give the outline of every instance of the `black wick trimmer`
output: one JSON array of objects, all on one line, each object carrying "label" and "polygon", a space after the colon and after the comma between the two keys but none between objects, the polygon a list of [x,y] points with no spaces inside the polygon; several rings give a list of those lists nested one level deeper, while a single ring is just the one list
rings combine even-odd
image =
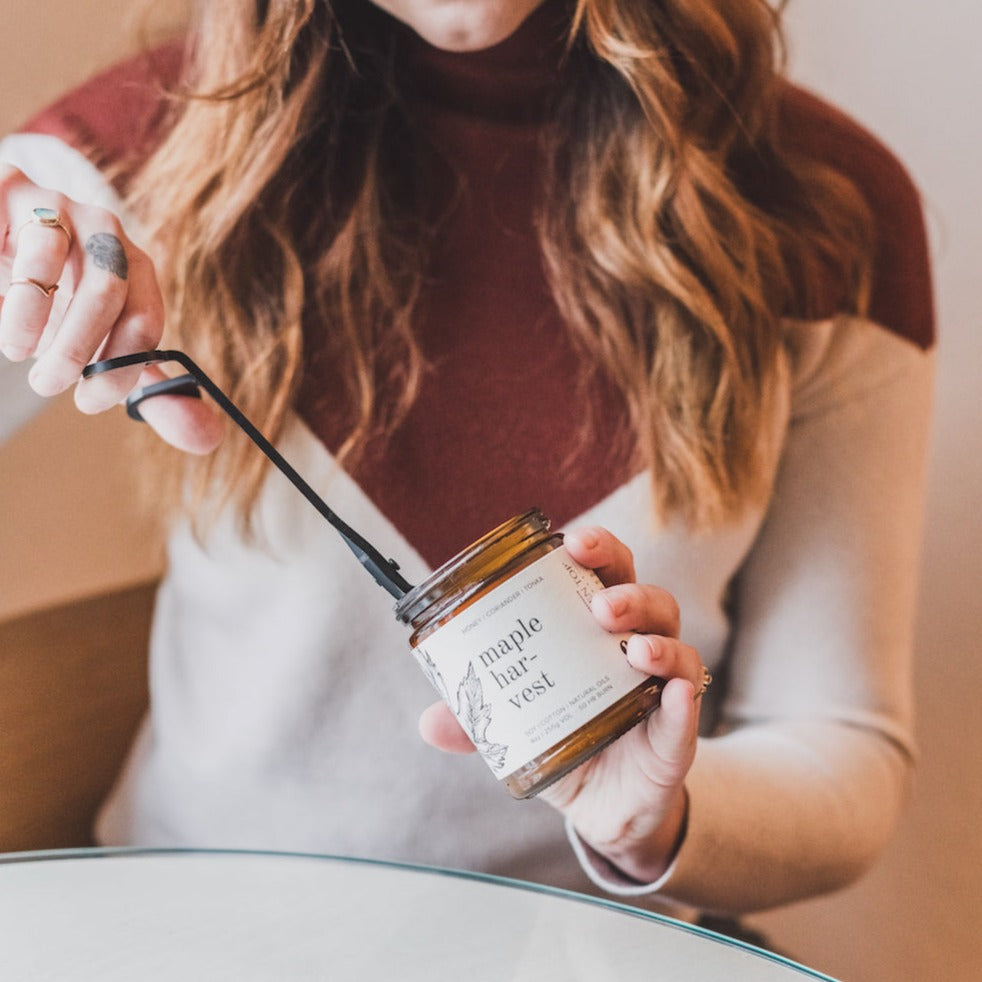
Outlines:
[{"label": "black wick trimmer", "polygon": [[377,549],[336,514],[285,459],[231,400],[202,370],[187,354],[177,350],[153,350],[97,361],[85,367],[81,375],[86,378],[121,368],[160,362],[176,362],[184,368],[187,374],[150,385],[134,392],[126,401],[128,416],[142,422],[138,404],[149,398],[160,395],[179,395],[199,398],[202,388],[340,535],[359,561],[381,587],[396,599],[400,599],[413,588],[400,573],[398,564],[390,559],[385,559]]}]

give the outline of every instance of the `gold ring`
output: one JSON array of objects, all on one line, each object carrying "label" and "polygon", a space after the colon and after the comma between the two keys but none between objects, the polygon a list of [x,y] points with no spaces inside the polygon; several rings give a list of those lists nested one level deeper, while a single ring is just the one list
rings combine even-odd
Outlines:
[{"label": "gold ring", "polygon": [[17,285],[28,285],[33,287],[45,295],[49,300],[58,289],[58,283],[47,286],[35,279],[28,277],[22,277],[10,280],[10,286]]},{"label": "gold ring", "polygon": [[694,699],[699,699],[708,689],[714,678],[704,664],[702,667],[702,679],[700,687],[694,693]]},{"label": "gold ring", "polygon": [[73,240],[72,232],[63,220],[61,214],[55,209],[43,207],[38,207],[33,209],[31,218],[18,229],[17,236],[27,224],[36,224],[42,227],[57,229],[66,234],[69,247]]}]

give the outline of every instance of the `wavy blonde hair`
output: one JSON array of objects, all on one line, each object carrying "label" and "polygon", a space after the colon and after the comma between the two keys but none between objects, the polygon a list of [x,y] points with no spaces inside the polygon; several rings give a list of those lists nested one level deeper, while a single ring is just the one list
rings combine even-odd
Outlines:
[{"label": "wavy blonde hair", "polygon": [[[553,296],[585,358],[613,380],[626,397],[639,464],[651,469],[659,513],[702,528],[731,518],[768,495],[780,446],[773,422],[785,390],[781,316],[816,314],[829,276],[841,285],[846,305],[861,311],[868,291],[868,224],[861,199],[845,177],[785,152],[776,134],[782,82],[778,14],[762,0],[569,0],[568,78],[545,129],[550,179],[538,226]],[[353,454],[370,436],[389,430],[413,400],[423,364],[411,325],[431,230],[422,225],[406,160],[414,142],[399,92],[399,30],[366,0],[254,0],[205,3],[198,17],[179,119],[134,184],[130,202],[148,229],[169,311],[168,342],[189,350],[266,434],[275,439],[299,390],[303,367],[303,325],[309,316],[328,326],[331,355],[345,368],[352,411],[344,453]],[[264,460],[235,433],[218,455],[195,464],[195,492],[184,500],[200,517],[206,500],[217,510],[232,500],[247,521],[264,476]],[[181,470],[161,460],[154,487],[170,476],[168,501],[180,501]]]}]

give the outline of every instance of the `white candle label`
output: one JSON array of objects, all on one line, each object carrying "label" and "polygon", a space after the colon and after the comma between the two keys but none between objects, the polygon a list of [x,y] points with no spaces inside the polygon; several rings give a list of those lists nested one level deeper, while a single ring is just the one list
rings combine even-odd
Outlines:
[{"label": "white candle label", "polygon": [[624,654],[628,634],[610,634],[601,627],[590,610],[590,599],[604,587],[594,572],[576,563],[562,546],[521,570],[427,637],[414,651],[418,662],[497,777],[504,778],[540,755],[637,687],[648,677],[630,666]]}]

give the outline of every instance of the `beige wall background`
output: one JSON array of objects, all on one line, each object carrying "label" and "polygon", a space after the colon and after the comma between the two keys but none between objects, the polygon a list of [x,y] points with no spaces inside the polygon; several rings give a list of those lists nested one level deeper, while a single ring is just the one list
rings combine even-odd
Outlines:
[{"label": "beige wall background", "polygon": [[977,42],[982,26],[982,8],[973,0],[927,4],[912,0],[793,0],[788,19],[793,73],[843,106],[880,135],[899,153],[922,189],[932,239],[940,335],[936,411],[924,554],[917,657],[921,758],[912,804],[893,844],[871,875],[843,894],[763,917],[762,922],[807,961],[850,979],[967,981],[982,978],[982,720],[976,702],[982,690],[982,509],[979,502],[982,485],[982,311],[979,270],[982,265],[982,211],[978,180],[982,170],[982,116],[978,102],[982,78]]},{"label": "beige wall background", "polygon": [[[132,505],[134,460],[129,451],[133,433],[121,411],[90,419],[75,412],[70,393],[46,404],[29,392],[25,380],[27,365],[15,366],[0,357],[0,618],[150,577],[161,568],[160,550]],[[164,37],[176,30],[189,6],[185,0],[150,5],[130,0],[8,0],[3,9],[4,26],[0,34],[0,135],[12,131],[39,108],[121,56],[137,51],[145,38]]]},{"label": "beige wall background", "polygon": [[[982,400],[977,379],[982,365],[982,308],[978,287],[982,250],[978,182],[982,167],[982,126],[976,100],[982,89],[982,65],[974,46],[982,28],[982,9],[972,0],[926,5],[910,0],[796,0],[789,15],[793,75],[853,113],[897,150],[924,191],[933,244],[941,334],[937,403],[924,560],[917,677],[920,699],[922,761],[912,802],[893,845],[873,872],[846,892],[757,918],[775,939],[806,963],[847,980],[976,980],[982,960],[982,840],[978,817],[982,812],[982,717],[975,705],[982,688],[982,607],[977,599],[982,585]],[[0,617],[139,579],[159,568],[158,549],[129,507],[129,478],[135,463],[124,451],[129,428],[119,412],[95,420],[79,416],[64,397],[19,427],[0,448]],[[0,41],[0,131],[6,131],[50,98],[133,46],[133,16],[129,0],[23,0],[7,5]],[[0,422],[11,419],[23,382],[19,373],[0,372]],[[167,4],[162,17],[172,20],[183,4]]]}]

